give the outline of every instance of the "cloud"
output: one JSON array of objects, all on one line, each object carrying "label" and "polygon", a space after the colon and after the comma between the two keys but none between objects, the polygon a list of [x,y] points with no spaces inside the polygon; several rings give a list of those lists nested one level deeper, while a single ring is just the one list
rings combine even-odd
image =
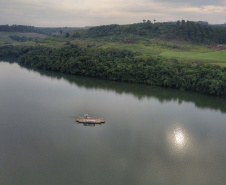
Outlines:
[{"label": "cloud", "polygon": [[[225,5],[225,0],[200,0],[196,1],[198,0],[188,0],[190,1],[184,0],[157,0],[159,1],[155,0],[156,2],[171,3],[180,3],[187,4],[191,6],[198,6],[213,5]],[[153,0],[147,0],[146,1],[150,2]]]},{"label": "cloud", "polygon": [[156,19],[159,21],[172,21],[184,19],[187,20],[204,20],[216,23],[224,23],[225,19],[226,5],[225,1],[220,0],[212,1],[209,0],[196,2],[195,0],[188,1],[170,0],[142,0],[138,1],[132,0],[129,1],[125,0],[95,0],[97,1],[89,0],[35,0],[31,1],[27,0],[0,0],[1,5],[0,10],[0,18],[1,16],[0,24],[28,24],[38,26],[85,26],[92,25],[111,24],[115,23],[120,24],[132,23],[140,21],[144,19]]}]

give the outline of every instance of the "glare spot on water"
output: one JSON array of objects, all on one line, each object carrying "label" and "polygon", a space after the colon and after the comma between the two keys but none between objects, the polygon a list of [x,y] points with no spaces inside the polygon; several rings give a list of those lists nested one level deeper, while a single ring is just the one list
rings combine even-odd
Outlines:
[{"label": "glare spot on water", "polygon": [[175,126],[177,127],[170,128],[168,131],[168,139],[167,139],[169,144],[170,150],[171,151],[176,155],[180,153],[181,154],[185,152],[187,152],[189,143],[189,136],[185,129],[180,126]]},{"label": "glare spot on water", "polygon": [[185,144],[185,137],[183,132],[181,131],[183,130],[178,129],[174,131],[174,135],[175,143],[179,146],[181,147],[182,146]]}]

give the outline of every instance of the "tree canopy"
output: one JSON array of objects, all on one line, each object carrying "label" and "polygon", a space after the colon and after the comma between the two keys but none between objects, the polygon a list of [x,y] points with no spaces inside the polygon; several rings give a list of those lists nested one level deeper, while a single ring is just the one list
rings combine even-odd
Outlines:
[{"label": "tree canopy", "polygon": [[19,63],[30,67],[49,70],[63,73],[93,77],[106,79],[110,80],[144,84],[156,86],[161,86],[185,90],[189,90],[212,95],[226,95],[226,68],[206,64],[192,63],[187,63],[172,59],[171,60],[160,57],[153,57],[143,58],[131,51],[126,50],[110,49],[81,48],[72,44],[71,47],[66,47],[58,49],[39,47],[26,47],[14,49],[7,47],[0,51],[0,56],[12,56],[19,57]]}]

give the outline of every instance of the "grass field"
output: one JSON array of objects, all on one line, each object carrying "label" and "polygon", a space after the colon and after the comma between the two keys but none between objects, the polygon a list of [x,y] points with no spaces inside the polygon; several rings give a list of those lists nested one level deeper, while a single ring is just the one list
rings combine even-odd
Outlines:
[{"label": "grass field", "polygon": [[200,62],[218,65],[225,67],[226,67],[226,50],[218,51],[209,48],[205,45],[200,45],[182,42],[172,42],[174,41],[169,42],[158,40],[153,40],[150,42],[141,42],[133,44],[113,43],[107,43],[102,45],[103,48],[109,48],[128,49],[136,52],[140,52],[143,55],[149,56],[150,55],[159,55],[168,58],[175,58],[186,61],[187,62]]},{"label": "grass field", "polygon": [[139,52],[143,55],[159,55],[168,58],[176,58],[183,61],[183,60],[187,62],[200,62],[218,65],[225,67],[226,67],[226,50],[217,51],[209,48],[208,49],[207,45],[201,45],[183,42],[173,41],[166,41],[151,39],[153,40],[143,40],[139,42],[134,44],[114,43],[110,43],[103,44],[102,48],[109,48],[128,49],[134,51]]},{"label": "grass field", "polygon": [[142,54],[149,55],[157,55],[161,53],[162,49],[158,47],[156,47],[149,45],[151,46],[146,46],[142,44],[138,43],[139,44],[130,44],[114,43],[107,43],[100,47],[105,48],[109,48],[126,49],[131,50],[135,52],[138,52]]},{"label": "grass field", "polygon": [[[34,39],[44,38],[48,37],[46,35],[35,33],[27,33],[11,32],[0,32],[0,45],[7,44],[13,44],[20,45],[24,43],[20,42],[19,42],[11,39],[10,36],[13,35],[19,36],[21,37],[25,36],[23,37],[30,37]],[[26,42],[26,44],[31,45],[31,42]]]},{"label": "grass field", "polygon": [[226,50],[223,50],[221,51],[202,52],[193,52],[195,51],[190,52],[186,52],[182,51],[183,52],[173,51],[164,51],[159,55],[169,58],[173,58],[184,59],[192,61],[198,61],[210,63],[219,65],[224,66],[226,66]]}]

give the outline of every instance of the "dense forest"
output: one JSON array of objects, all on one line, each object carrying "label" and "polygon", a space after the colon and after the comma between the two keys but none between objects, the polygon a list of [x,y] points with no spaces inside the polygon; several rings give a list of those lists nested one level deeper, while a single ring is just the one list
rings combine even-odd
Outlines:
[{"label": "dense forest", "polygon": [[170,40],[178,40],[191,41],[197,43],[217,43],[221,44],[226,43],[226,28],[219,26],[214,26],[197,22],[187,21],[182,20],[175,23],[153,23],[150,21],[143,20],[143,22],[134,24],[126,25],[106,25],[94,27],[90,28],[87,32],[85,36],[90,37],[99,38],[97,37],[114,36],[114,35],[123,36],[131,39],[135,36],[143,36],[151,38],[158,38]]},{"label": "dense forest", "polygon": [[106,49],[82,48],[72,44],[71,47],[66,47],[58,49],[39,47],[17,47],[13,51],[11,47],[4,47],[4,49],[0,50],[0,57],[5,57],[10,56],[19,57],[19,64],[35,68],[48,70],[75,75],[80,75],[118,81],[136,83],[141,83],[156,86],[161,86],[185,90],[189,90],[212,95],[226,95],[226,68],[206,64],[190,63],[185,63],[171,58],[171,60],[159,57],[153,57],[143,58],[137,53],[128,50]]}]

